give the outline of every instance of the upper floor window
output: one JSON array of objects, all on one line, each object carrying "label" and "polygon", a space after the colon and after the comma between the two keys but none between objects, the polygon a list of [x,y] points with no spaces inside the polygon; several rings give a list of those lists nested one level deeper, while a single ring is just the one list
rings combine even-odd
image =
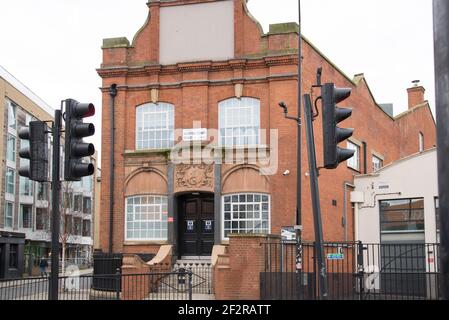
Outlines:
[{"label": "upper floor window", "polygon": [[76,236],[81,236],[82,234],[82,219],[80,218],[75,217],[74,219],[73,217],[73,234]]},{"label": "upper floor window", "polygon": [[83,198],[82,194],[74,194],[74,200],[73,205],[74,203],[73,210],[73,211],[78,212],[82,212],[83,202]]},{"label": "upper floor window", "polygon": [[15,188],[15,171],[12,169],[8,167],[6,170],[6,193],[10,194],[14,194]]},{"label": "upper floor window", "polygon": [[373,167],[373,171],[375,172],[379,170],[383,167],[383,161],[382,159],[378,157],[373,155],[372,161]]},{"label": "upper floor window", "polygon": [[423,152],[425,147],[424,146],[424,135],[421,131],[419,134],[419,152]]},{"label": "upper floor window", "polygon": [[17,108],[15,104],[11,102],[9,102],[8,105],[8,127],[11,129],[16,130],[16,112]]},{"label": "upper floor window", "polygon": [[87,214],[91,214],[92,208],[92,199],[89,197],[83,197],[83,213]]},{"label": "upper floor window", "polygon": [[49,230],[49,216],[48,209],[46,208],[36,208],[36,230],[41,230],[39,231],[45,230]]},{"label": "upper floor window", "polygon": [[221,145],[226,147],[243,146],[255,146],[259,144],[260,136],[260,100],[252,98],[232,98],[219,103],[219,118],[220,140]]},{"label": "upper floor window", "polygon": [[82,233],[83,237],[91,237],[91,221],[89,220],[83,220],[83,224]]},{"label": "upper floor window", "polygon": [[355,151],[354,156],[347,161],[347,166],[357,171],[360,171],[360,146],[350,141],[348,141],[347,144],[347,149],[353,150]]},{"label": "upper floor window", "polygon": [[424,231],[424,198],[418,199],[410,199],[396,200],[380,201],[381,231],[386,232]]},{"label": "upper floor window", "polygon": [[150,103],[137,107],[136,112],[136,147],[138,150],[147,149],[164,149],[171,148],[174,144],[174,106],[167,103],[160,103],[156,104]]},{"label": "upper floor window", "polygon": [[46,183],[38,183],[37,192],[37,199],[40,200],[44,200],[42,201],[48,200],[48,187]]},{"label": "upper floor window", "polygon": [[9,134],[7,136],[7,160],[12,161],[10,162],[15,162],[16,154],[16,138],[13,136]]},{"label": "upper floor window", "polygon": [[82,178],[82,182],[83,190],[87,192],[92,192],[93,180],[93,176],[87,176]]},{"label": "upper floor window", "polygon": [[23,196],[33,196],[33,182],[29,179],[24,177],[20,177],[19,180],[19,187],[20,195]]},{"label": "upper floor window", "polygon": [[20,205],[20,213],[19,226],[22,228],[29,229],[33,227],[32,205],[22,205],[24,204]]}]

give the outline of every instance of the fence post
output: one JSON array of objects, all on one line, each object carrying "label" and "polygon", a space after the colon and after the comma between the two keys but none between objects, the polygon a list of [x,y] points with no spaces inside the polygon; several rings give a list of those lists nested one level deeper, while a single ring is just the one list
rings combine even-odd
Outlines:
[{"label": "fence post", "polygon": [[363,300],[364,288],[364,264],[363,257],[364,249],[363,245],[361,241],[357,241],[357,270],[359,281],[359,300]]},{"label": "fence post", "polygon": [[188,272],[188,286],[189,300],[193,300],[193,289],[192,285],[193,287],[192,278],[192,271],[190,270],[186,271]]},{"label": "fence post", "polygon": [[120,300],[120,295],[121,279],[121,275],[120,268],[118,268],[116,269],[115,280],[116,296],[116,300]]}]

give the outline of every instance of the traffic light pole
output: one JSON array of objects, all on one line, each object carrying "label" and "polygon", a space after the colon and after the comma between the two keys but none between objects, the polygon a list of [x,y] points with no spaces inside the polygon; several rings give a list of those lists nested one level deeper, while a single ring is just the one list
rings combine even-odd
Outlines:
[{"label": "traffic light pole", "polygon": [[440,244],[441,278],[440,287],[442,298],[449,301],[449,164],[447,158],[449,151],[449,48],[449,1],[445,0],[434,0],[433,4],[434,26],[435,62],[436,84],[436,109],[437,129],[438,163],[439,195],[440,225]]},{"label": "traffic light pole", "polygon": [[302,268],[302,203],[302,130],[301,109],[302,89],[302,36],[301,13],[301,0],[298,0],[298,56],[298,105],[297,140],[297,197],[296,220],[295,232],[296,236],[296,256],[295,260],[296,278],[296,284],[298,295],[299,295],[301,286]]},{"label": "traffic light pole", "polygon": [[51,231],[52,235],[51,246],[51,266],[49,300],[58,300],[58,289],[59,267],[59,252],[60,214],[59,206],[60,204],[60,192],[61,188],[60,177],[60,151],[61,121],[62,115],[61,110],[55,110],[55,118],[52,130],[53,139],[52,176],[52,208]]},{"label": "traffic light pole", "polygon": [[306,126],[306,134],[307,142],[310,177],[311,194],[313,210],[315,238],[316,260],[319,275],[318,279],[320,299],[323,300],[327,300],[328,296],[327,287],[327,275],[326,264],[324,258],[324,251],[323,230],[321,216],[320,199],[319,195],[318,176],[318,172],[316,160],[316,154],[314,140],[312,113],[312,104],[310,95],[306,94],[304,97],[304,118]]}]

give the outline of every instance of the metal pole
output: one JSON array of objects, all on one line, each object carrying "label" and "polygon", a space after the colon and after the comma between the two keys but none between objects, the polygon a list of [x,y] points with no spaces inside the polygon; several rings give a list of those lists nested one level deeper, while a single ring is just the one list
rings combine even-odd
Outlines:
[{"label": "metal pole", "polygon": [[296,271],[297,293],[299,298],[301,284],[302,258],[302,197],[302,186],[301,182],[302,176],[302,131],[301,108],[302,86],[302,39],[301,16],[301,0],[298,0],[298,12],[299,16],[298,21],[299,21],[298,26],[298,76],[298,114],[297,137],[297,196],[296,219]]},{"label": "metal pole", "polygon": [[449,163],[447,159],[449,152],[449,31],[449,1],[445,0],[433,0],[434,30],[435,65],[436,93],[436,109],[437,131],[438,159],[439,200],[440,224],[440,248],[441,276],[440,287],[442,298],[449,301]]},{"label": "metal pole", "polygon": [[52,217],[51,222],[52,226],[51,230],[52,234],[51,251],[51,269],[49,291],[49,300],[58,300],[58,289],[59,267],[59,252],[60,214],[59,206],[60,204],[60,191],[61,187],[60,182],[60,145],[61,123],[61,110],[55,110],[55,118],[52,130],[53,140],[52,183]]},{"label": "metal pole", "polygon": [[311,195],[312,199],[314,222],[315,239],[317,259],[317,265],[319,274],[318,281],[319,285],[320,299],[327,300],[328,295],[327,290],[327,276],[326,265],[324,260],[323,233],[320,204],[318,181],[318,171],[316,161],[316,154],[314,140],[312,116],[312,104],[310,95],[306,94],[304,97],[304,114],[306,126],[306,134],[308,150],[308,154],[310,177]]}]

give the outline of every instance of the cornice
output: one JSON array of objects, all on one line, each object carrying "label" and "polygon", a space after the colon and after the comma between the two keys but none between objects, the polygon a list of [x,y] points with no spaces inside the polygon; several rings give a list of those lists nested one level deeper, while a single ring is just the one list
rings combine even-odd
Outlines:
[{"label": "cornice", "polygon": [[268,68],[273,66],[290,65],[297,65],[298,61],[298,57],[295,55],[280,55],[278,56],[271,56],[254,59],[235,59],[227,61],[217,61],[219,62],[206,61],[190,63],[180,63],[175,65],[161,66],[163,65],[148,64],[137,66],[104,66],[96,70],[102,78],[123,77],[136,77],[158,75],[194,72],[216,72],[221,71],[248,70],[262,68]]},{"label": "cornice", "polygon": [[[203,86],[212,86],[233,85],[237,83],[247,84],[260,83],[264,83],[274,81],[297,80],[297,73],[285,73],[283,74],[275,74],[267,76],[257,77],[251,77],[229,78],[217,80],[213,80],[203,79],[182,81],[178,82],[162,83],[151,83],[128,85],[118,85],[117,88],[120,91],[138,91],[154,89],[180,88],[184,87]],[[109,91],[109,87],[101,87],[102,92],[105,93]]]}]

